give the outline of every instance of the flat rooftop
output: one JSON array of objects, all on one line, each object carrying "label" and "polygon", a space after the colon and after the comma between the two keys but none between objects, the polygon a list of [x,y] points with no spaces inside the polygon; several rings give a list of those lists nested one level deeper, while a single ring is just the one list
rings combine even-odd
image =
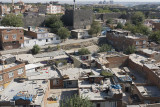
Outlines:
[{"label": "flat rooftop", "polygon": [[137,86],[138,89],[142,95],[142,96],[147,97],[160,97],[160,93],[159,95],[160,91],[159,88],[156,86]]},{"label": "flat rooftop", "polygon": [[0,63],[0,71],[3,70],[10,68],[11,68],[20,64],[21,63],[10,63],[12,64],[2,65]]},{"label": "flat rooftop", "polygon": [[[122,92],[122,90],[120,89],[115,89],[110,86],[112,85],[110,79],[106,79],[105,81],[104,79],[104,83],[103,85],[99,84],[89,84],[88,81],[80,81],[79,84],[79,94],[85,98],[86,97],[90,99],[88,100],[106,100],[106,98],[112,98],[114,94],[121,94]],[[109,88],[110,92],[109,90],[108,93],[104,91],[108,88]]]},{"label": "flat rooftop", "polygon": [[140,65],[153,63],[156,61],[154,59],[148,58],[144,56],[136,54],[132,54],[129,56],[129,60],[130,59],[134,62]]},{"label": "flat rooftop", "polygon": [[[45,80],[35,80],[31,81],[26,81],[22,83],[12,82],[10,84],[5,90],[0,93],[1,97],[0,101],[12,101],[14,96],[21,91],[26,92],[28,93],[26,94],[36,95],[34,96],[38,95],[37,96],[34,101],[34,104],[32,101],[31,103],[35,105],[41,105],[42,101],[43,101],[44,95],[47,89],[48,83],[49,82],[45,83],[43,81]],[[43,95],[42,93],[40,94],[38,93],[37,95],[37,91],[39,90],[43,90],[44,91]]]},{"label": "flat rooftop", "polygon": [[35,72],[31,71],[26,71],[26,76],[27,76],[29,80],[36,79],[36,80],[41,79],[49,79],[53,77],[56,78],[60,77],[60,76],[57,71],[53,69],[50,67],[45,67],[41,69],[38,69],[38,71],[33,71]]},{"label": "flat rooftop", "polygon": [[150,54],[159,53],[160,53],[160,52],[155,51],[148,49],[142,49],[141,51],[144,53],[152,55]]},{"label": "flat rooftop", "polygon": [[11,27],[0,26],[0,29],[25,29],[22,27],[15,27],[9,26]]}]

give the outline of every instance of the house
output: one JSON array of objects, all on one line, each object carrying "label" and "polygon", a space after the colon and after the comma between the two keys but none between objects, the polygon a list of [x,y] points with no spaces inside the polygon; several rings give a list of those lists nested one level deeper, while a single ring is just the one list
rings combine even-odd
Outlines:
[{"label": "house", "polygon": [[107,42],[111,45],[117,50],[119,51],[123,51],[125,50],[130,46],[135,46],[136,49],[146,48],[148,45],[148,41],[147,43],[148,39],[147,36],[146,36],[139,34],[135,34],[135,35],[130,33],[129,31],[119,30],[111,30],[113,31],[109,31],[106,35]]},{"label": "house", "polygon": [[55,34],[51,33],[48,32],[47,29],[43,28],[30,28],[30,26],[26,32],[25,30],[26,36],[24,38],[24,43],[20,46],[23,47],[31,47],[35,45],[43,46],[49,44],[59,44],[61,41],[59,37]]},{"label": "house", "polygon": [[24,42],[24,35],[23,28],[21,27],[8,27],[0,26],[0,42],[1,40],[0,44],[0,48],[4,50],[15,49],[20,48],[21,46]]},{"label": "house", "polygon": [[80,39],[85,38],[89,38],[91,36],[88,34],[88,30],[86,29],[76,29],[71,31],[71,35],[73,38]]},{"label": "house", "polygon": [[6,14],[9,14],[10,12],[10,8],[5,5],[0,5],[0,15],[3,16]]},{"label": "house", "polygon": [[0,56],[0,91],[4,90],[10,83],[10,82],[16,78],[20,77],[22,78],[26,76],[25,68],[25,64],[21,62],[16,60],[16,59],[13,55],[9,54],[4,55]]}]

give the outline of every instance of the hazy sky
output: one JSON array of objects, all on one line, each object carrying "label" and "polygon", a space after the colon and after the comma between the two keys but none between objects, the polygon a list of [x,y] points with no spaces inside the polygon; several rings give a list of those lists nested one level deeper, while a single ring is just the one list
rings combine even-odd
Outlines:
[{"label": "hazy sky", "polygon": [[[67,2],[71,2],[74,0],[22,0],[20,1],[29,2],[43,2],[56,1],[62,2],[65,3],[63,2],[69,3]],[[160,0],[113,0],[116,2],[160,2]],[[102,0],[75,0],[78,2],[83,2],[96,1],[94,2],[98,1],[96,2],[100,1],[104,1]],[[13,0],[0,0],[0,1],[5,2],[10,2]],[[21,0],[14,0],[16,2]],[[107,0],[105,1],[110,1],[108,0]]]}]

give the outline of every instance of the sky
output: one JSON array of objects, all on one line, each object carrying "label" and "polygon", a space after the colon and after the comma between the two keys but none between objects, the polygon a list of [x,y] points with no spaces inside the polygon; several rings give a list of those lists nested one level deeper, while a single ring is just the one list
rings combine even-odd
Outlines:
[{"label": "sky", "polygon": [[[64,2],[67,3],[72,3],[73,0],[23,0],[20,1],[26,2],[45,2],[54,1],[58,1],[64,3]],[[114,2],[160,2],[160,0],[114,0]],[[102,1],[104,0],[75,0],[78,2],[91,2],[89,1],[95,2]],[[0,0],[2,2],[11,2],[12,0]],[[13,1],[17,2],[21,0],[15,0]],[[108,1],[110,0],[105,0]]]}]

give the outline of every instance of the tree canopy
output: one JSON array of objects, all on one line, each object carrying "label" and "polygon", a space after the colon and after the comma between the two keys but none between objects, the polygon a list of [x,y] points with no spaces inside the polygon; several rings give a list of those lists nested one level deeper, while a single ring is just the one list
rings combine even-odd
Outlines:
[{"label": "tree canopy", "polygon": [[63,28],[63,23],[60,19],[60,17],[55,15],[52,15],[46,19],[45,22],[45,26],[51,28],[51,32],[56,33],[58,32],[58,28],[59,30],[62,26]]},{"label": "tree canopy", "polygon": [[90,54],[90,51],[86,48],[82,48],[78,50],[79,55],[85,55]]},{"label": "tree canopy", "polygon": [[140,25],[143,24],[143,23],[145,19],[145,15],[141,12],[136,12],[132,15],[131,20],[132,24],[136,25]]},{"label": "tree canopy", "polygon": [[112,47],[111,46],[107,44],[103,44],[99,49],[99,52],[102,52],[111,51]]},{"label": "tree canopy", "polygon": [[150,40],[155,42],[159,44],[160,44],[160,31],[155,31],[157,32],[153,32],[149,37]]},{"label": "tree canopy", "polygon": [[89,34],[92,35],[96,34],[97,37],[99,32],[100,33],[102,28],[99,22],[95,21],[93,21],[93,24],[92,22],[91,27],[89,31]]},{"label": "tree canopy", "polygon": [[40,47],[38,45],[34,45],[31,51],[32,51],[32,54],[36,54],[40,52]]},{"label": "tree canopy", "polygon": [[141,33],[141,34],[149,36],[151,32],[149,28],[147,26],[141,25],[135,25],[128,23],[123,27],[126,31],[127,30],[131,31],[131,33],[136,34],[137,33]]},{"label": "tree canopy", "polygon": [[58,33],[57,33],[60,38],[64,40],[68,38],[70,35],[70,33],[68,29],[64,27],[62,27],[58,29]]},{"label": "tree canopy", "polygon": [[135,53],[136,49],[135,46],[130,46],[126,49],[125,53],[127,54],[131,54]]},{"label": "tree canopy", "polygon": [[2,20],[1,23],[1,25],[6,26],[20,27],[23,27],[22,15],[16,15],[11,13],[11,14],[6,15]]},{"label": "tree canopy", "polygon": [[118,23],[116,27],[116,29],[123,29],[123,27],[122,23]]},{"label": "tree canopy", "polygon": [[60,107],[92,107],[92,103],[86,98],[82,98],[82,97],[75,94],[75,95],[69,98],[67,98],[60,102]]}]

